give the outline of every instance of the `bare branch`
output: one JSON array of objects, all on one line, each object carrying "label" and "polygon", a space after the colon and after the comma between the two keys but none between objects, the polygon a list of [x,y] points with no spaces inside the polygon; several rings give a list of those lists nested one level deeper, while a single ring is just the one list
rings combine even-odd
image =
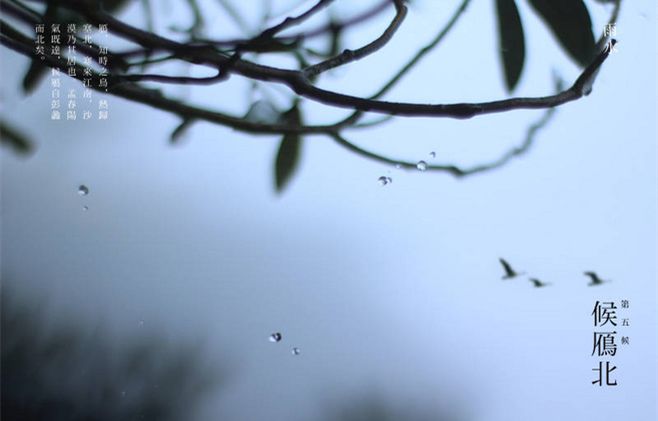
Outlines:
[{"label": "bare branch", "polygon": [[[275,38],[277,42],[282,44],[291,43],[299,43],[303,41],[330,33],[336,30],[340,31],[364,22],[376,16],[388,8],[391,0],[382,0],[370,9],[351,18],[342,21],[334,22],[309,30],[290,35],[285,35]],[[221,48],[235,48],[240,45],[248,45],[253,39],[240,38],[240,39],[217,40],[209,39],[196,39],[200,43]],[[247,33],[246,25],[242,19],[241,28]],[[222,3],[228,3],[228,0],[218,0]],[[133,54],[140,54],[136,50]]]},{"label": "bare branch", "polygon": [[191,26],[188,30],[189,34],[190,33],[195,37],[200,33],[204,25],[203,15],[199,6],[196,0],[186,0],[191,11],[193,15],[193,22]]},{"label": "bare branch", "polygon": [[256,40],[270,39],[274,37],[276,34],[302,22],[329,5],[334,0],[319,0],[315,5],[302,14],[295,17],[286,17],[283,22],[264,31],[256,37]]},{"label": "bare branch", "polygon": [[[441,42],[454,26],[469,4],[471,0],[464,0],[448,22],[427,45],[422,48],[377,92],[368,99],[376,99],[380,98],[393,88],[415,65],[419,63],[422,58],[430,52]],[[356,121],[363,115],[363,111],[355,111],[342,122],[348,124]]]},{"label": "bare branch", "polygon": [[341,54],[306,68],[303,71],[305,77],[310,78],[331,69],[360,59],[375,52],[380,49],[388,43],[403,21],[407,13],[407,9],[401,1],[397,0],[392,0],[396,7],[396,15],[381,36],[370,43],[356,50],[345,49]]},{"label": "bare branch", "polygon": [[[57,6],[78,14],[81,22],[106,26],[113,36],[122,38],[139,46],[130,50],[107,51],[109,75],[105,75],[109,86],[104,90],[96,83],[88,84],[89,71],[93,83],[102,80],[99,73],[68,61],[69,53],[34,55],[34,30],[25,35],[0,19],[0,41],[7,47],[29,58],[38,65],[77,70],[74,78],[85,81],[90,88],[168,112],[179,118],[181,122],[170,137],[173,143],[195,122],[206,121],[253,134],[280,134],[299,143],[302,135],[321,134],[329,137],[342,146],[366,158],[406,168],[416,168],[417,163],[401,161],[372,152],[353,144],[344,137],[344,131],[383,124],[395,116],[416,117],[442,117],[464,119],[486,114],[505,112],[520,109],[545,109],[542,118],[528,128],[524,142],[490,162],[466,168],[455,165],[429,165],[426,170],[449,173],[456,177],[463,177],[499,168],[530,149],[538,132],[551,120],[557,106],[580,99],[590,93],[597,75],[617,41],[601,37],[599,41],[599,52],[568,89],[557,87],[557,93],[545,96],[508,98],[484,102],[444,104],[440,103],[428,104],[382,100],[419,62],[442,42],[470,4],[470,0],[463,0],[450,18],[429,42],[419,50],[370,97],[360,97],[321,88],[313,84],[318,76],[327,71],[363,58],[381,49],[389,43],[407,15],[405,0],[384,0],[362,14],[341,22],[332,21],[314,30],[302,30],[296,34],[279,36],[282,32],[300,24],[327,7],[334,0],[315,0],[312,6],[299,15],[286,17],[279,23],[250,38],[223,41],[203,40],[198,37],[203,25],[202,13],[196,0],[186,0],[194,18],[187,41],[178,41],[154,33],[152,19],[147,21],[146,30],[129,24],[104,11],[99,3],[86,0],[57,0]],[[168,96],[159,90],[149,88],[139,82],[187,85],[207,85],[225,81],[231,74],[249,79],[254,85],[266,81],[266,86],[288,88],[295,111],[300,111],[301,100],[305,99],[329,106],[350,110],[349,115],[331,124],[305,125],[301,119],[293,121],[282,118],[283,114],[274,107],[269,119],[252,118],[250,111],[240,116],[191,104]],[[355,50],[347,49],[338,54],[341,31],[349,26],[366,20],[391,7],[395,6],[395,14],[383,32],[377,38]],[[209,68],[216,72],[213,76],[197,77],[158,74],[144,70],[152,64],[176,60]],[[44,22],[46,18],[18,0],[0,0],[2,12],[14,22],[31,25]],[[242,56],[246,53],[282,53],[297,60],[292,69],[262,65]],[[333,46],[326,52],[317,54],[321,61],[310,66],[307,62],[312,50],[303,44],[304,40],[325,33]],[[86,42],[78,42],[78,48],[89,56],[99,55],[100,47]],[[377,113],[383,115],[367,122],[358,123],[365,113]],[[614,0],[615,4],[609,23],[614,23],[619,12],[620,0]],[[141,65],[141,73],[125,73]],[[150,0],[142,0],[144,8],[148,8]],[[222,4],[230,6],[227,0],[219,0]]]},{"label": "bare branch", "polygon": [[[547,125],[554,115],[556,110],[555,108],[546,109],[541,118],[529,127],[526,133],[525,138],[521,145],[508,151],[499,158],[491,162],[478,165],[468,168],[463,168],[456,165],[427,165],[425,171],[444,172],[459,178],[473,175],[494,170],[499,168],[505,165],[514,158],[522,155],[529,151],[534,142],[539,131]],[[366,150],[354,144],[338,133],[334,132],[327,135],[340,145],[357,154],[375,161],[387,164],[394,165],[398,168],[410,169],[417,170],[417,162],[404,161],[391,158]]]},{"label": "bare branch", "polygon": [[[178,42],[137,28],[127,24],[98,9],[85,8],[86,3],[76,0],[62,0],[60,4],[77,10],[93,23],[106,23],[112,32],[150,49],[168,51],[177,58],[192,63],[205,65],[229,73],[235,73],[251,79],[284,84],[300,96],[327,105],[351,109],[355,111],[377,113],[400,116],[424,116],[435,117],[468,118],[484,114],[503,112],[519,109],[537,109],[554,107],[580,98],[590,92],[591,85],[600,67],[610,53],[609,48],[601,51],[590,66],[586,68],[571,88],[554,95],[541,97],[513,98],[496,101],[477,103],[437,104],[421,104],[385,101],[356,97],[315,87],[308,79],[304,71],[290,70],[261,65],[245,60],[234,54],[230,56],[220,52],[209,46],[197,46]],[[404,17],[406,8],[399,0],[395,0],[398,13],[386,32],[392,34]],[[355,52],[357,57],[370,51],[372,43]],[[384,35],[375,43],[383,45],[390,35]],[[168,81],[169,77],[161,77],[161,81]]]},{"label": "bare branch", "polygon": [[172,76],[153,74],[132,74],[116,76],[116,83],[147,81],[176,84],[184,84],[206,85],[213,84],[217,82],[225,80],[228,76],[224,73],[218,70],[218,74],[214,76],[203,77]]},{"label": "bare branch", "polygon": [[[238,58],[231,68],[231,72],[257,80],[282,83],[301,96],[328,105],[356,110],[403,116],[447,117],[452,118],[471,118],[479,115],[503,112],[519,109],[537,109],[554,107],[580,98],[588,93],[584,81],[590,81],[610,53],[607,49],[600,52],[591,65],[586,68],[572,87],[555,95],[540,97],[520,97],[481,103],[433,104],[421,104],[372,100],[321,89],[311,84],[302,72],[260,65]],[[199,49],[139,29],[126,24],[103,12],[86,9],[82,11],[94,23],[108,23],[110,29],[119,35],[148,47],[166,49],[176,54],[180,58],[198,64],[205,64],[220,68],[233,58],[209,49],[205,46]],[[78,3],[73,0],[63,0],[65,4]],[[403,5],[398,10],[405,10]],[[190,57],[192,50],[195,57]]]},{"label": "bare branch", "polygon": [[336,30],[343,30],[347,28],[364,22],[376,16],[380,13],[387,9],[390,2],[390,0],[382,0],[382,1],[364,12],[349,19],[343,21],[333,22],[315,29],[306,31],[288,36],[281,36],[280,41],[300,40],[304,40],[326,34]]}]

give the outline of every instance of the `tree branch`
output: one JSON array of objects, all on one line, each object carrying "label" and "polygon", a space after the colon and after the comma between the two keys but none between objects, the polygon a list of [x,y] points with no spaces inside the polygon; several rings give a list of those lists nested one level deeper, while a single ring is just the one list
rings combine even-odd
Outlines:
[{"label": "tree branch", "polygon": [[[555,108],[550,108],[545,110],[541,118],[530,126],[527,131],[524,140],[521,145],[510,150],[497,159],[490,162],[477,165],[469,168],[465,168],[450,164],[442,165],[427,165],[425,171],[444,172],[456,177],[460,178],[494,170],[499,168],[505,165],[514,158],[522,155],[529,151],[534,142],[539,131],[547,125],[554,115],[556,110]],[[418,170],[418,162],[412,162],[394,159],[369,151],[354,144],[341,135],[337,131],[327,135],[337,143],[354,153],[375,161],[387,164],[394,165],[399,168]]]},{"label": "tree branch", "polygon": [[[447,23],[428,44],[423,47],[377,92],[368,99],[376,99],[380,98],[393,88],[415,65],[419,63],[421,59],[435,48],[444,38],[454,26],[469,4],[471,0],[464,0]],[[357,110],[341,122],[347,124],[358,121],[364,112]]]},{"label": "tree branch", "polygon": [[316,64],[303,69],[303,73],[305,77],[310,79],[319,74],[326,71],[360,59],[375,52],[383,47],[388,43],[402,23],[407,13],[407,7],[399,0],[392,0],[396,7],[396,14],[391,22],[382,35],[370,43],[356,50],[347,49],[338,55]]},{"label": "tree branch", "polygon": [[[606,49],[600,52],[591,65],[586,68],[571,88],[554,95],[539,97],[520,97],[488,102],[447,104],[421,104],[372,100],[321,89],[313,85],[301,71],[289,70],[256,64],[242,59],[237,59],[229,71],[252,79],[284,84],[301,96],[317,102],[332,106],[356,110],[401,116],[465,118],[520,109],[538,109],[554,107],[580,98],[589,93],[587,82],[591,82],[610,52]],[[204,45],[199,51],[190,45],[183,44],[139,29],[126,24],[101,11],[85,9],[80,11],[94,23],[107,23],[112,31],[119,35],[150,48],[162,48],[175,53],[177,57],[196,64],[203,64],[221,68],[231,58],[225,54],[209,50]],[[69,6],[79,3],[75,0],[61,0]],[[191,50],[194,50],[194,57],[190,58]]]},{"label": "tree branch", "polygon": [[[93,89],[169,112],[181,119],[181,124],[172,132],[172,141],[176,141],[189,126],[198,121],[208,121],[248,133],[293,135],[324,134],[349,150],[370,159],[407,168],[416,168],[417,163],[399,161],[364,149],[348,141],[341,133],[347,129],[370,127],[386,122],[394,116],[465,118],[520,109],[546,109],[542,118],[528,128],[524,142],[493,161],[468,168],[451,165],[429,165],[426,170],[443,172],[462,177],[499,168],[529,150],[537,134],[553,116],[555,107],[588,95],[599,71],[617,41],[601,38],[598,44],[607,43],[568,89],[558,88],[556,94],[537,97],[518,97],[485,102],[444,104],[424,104],[381,100],[401,79],[442,41],[466,10],[471,0],[463,0],[448,21],[429,43],[416,52],[379,90],[369,97],[358,97],[314,86],[315,79],[324,72],[363,58],[383,48],[392,38],[406,17],[407,9],[403,0],[385,0],[366,12],[351,19],[294,35],[276,36],[281,32],[300,24],[329,5],[334,0],[318,0],[300,15],[289,17],[249,39],[226,41],[200,41],[196,34],[202,23],[202,14],[195,0],[187,0],[195,18],[194,31],[187,42],[177,41],[126,23],[105,12],[99,4],[85,0],[58,0],[57,5],[76,13],[90,24],[105,24],[113,35],[137,44],[139,48],[121,52],[108,51],[109,64],[108,89],[104,90],[92,83]],[[283,85],[296,94],[292,102],[297,105],[302,98],[334,107],[345,108],[352,111],[348,116],[332,124],[308,125],[272,118],[273,124],[254,121],[246,116],[234,116],[223,112],[195,106],[166,96],[158,90],[148,88],[137,83],[144,81],[192,85],[208,85],[226,80],[231,73],[258,82],[272,82]],[[371,17],[391,6],[395,7],[395,14],[381,35],[362,47],[336,54],[337,48],[331,49],[332,56],[313,65],[307,65],[302,41],[321,33],[339,34],[342,29]],[[56,68],[71,67],[64,56],[34,55],[34,39],[23,34],[0,19],[0,40],[2,44],[39,63]],[[123,74],[128,68],[170,61],[179,60],[213,69],[218,74],[207,77],[176,76],[151,73]],[[289,69],[262,65],[242,57],[243,52],[290,52],[297,60],[297,69]],[[42,16],[17,0],[0,0],[2,11],[17,21],[32,25],[43,22]],[[100,47],[80,42],[78,48],[89,56],[99,54]],[[381,118],[358,125],[359,119],[367,112],[382,114]],[[620,0],[616,0],[610,22],[615,21],[619,11]],[[77,80],[83,80],[83,67],[76,64]],[[100,80],[100,74],[92,70],[92,81]],[[229,47],[224,52],[219,47]]]},{"label": "tree branch", "polygon": [[286,17],[283,22],[270,28],[265,30],[254,39],[257,40],[272,39],[276,34],[302,22],[329,5],[334,0],[319,0],[315,5],[302,14],[295,17]]}]

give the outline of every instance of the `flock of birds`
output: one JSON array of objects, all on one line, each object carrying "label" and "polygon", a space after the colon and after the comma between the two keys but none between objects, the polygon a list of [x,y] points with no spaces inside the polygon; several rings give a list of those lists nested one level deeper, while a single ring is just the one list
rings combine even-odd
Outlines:
[{"label": "flock of birds", "polygon": [[[515,271],[507,261],[502,258],[498,258],[501,264],[505,273],[502,278],[503,280],[512,279],[525,274],[525,272],[519,272]],[[595,272],[591,271],[587,271],[582,274],[590,278],[590,282],[586,285],[591,286],[596,286],[610,281],[601,279]],[[529,277],[528,280],[537,288],[546,286],[551,284],[542,281],[537,278]]]}]

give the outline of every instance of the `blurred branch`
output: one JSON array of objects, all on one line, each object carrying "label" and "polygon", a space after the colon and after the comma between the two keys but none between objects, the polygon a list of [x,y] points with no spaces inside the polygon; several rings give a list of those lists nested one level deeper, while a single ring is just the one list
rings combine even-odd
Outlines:
[{"label": "blurred branch", "polygon": [[193,17],[193,22],[191,26],[187,31],[195,38],[199,35],[204,26],[204,22],[203,15],[199,6],[197,0],[186,0],[189,7],[192,13]]},{"label": "blurred branch", "polygon": [[151,4],[151,0],[141,0],[142,9],[145,15],[145,21],[146,29],[150,32],[154,32],[155,28],[155,24],[153,16],[153,8]]},{"label": "blurred branch", "polygon": [[231,19],[235,22],[239,29],[246,33],[248,32],[248,26],[246,22],[234,6],[230,0],[217,0],[220,5]]},{"label": "blurred branch", "polygon": [[33,143],[20,131],[3,120],[0,120],[0,141],[2,145],[10,147],[17,153],[23,155],[27,155],[33,153]]},{"label": "blurred branch", "polygon": [[174,421],[193,418],[195,408],[206,393],[222,385],[225,380],[223,367],[212,367],[199,347],[184,343],[169,344],[159,338],[144,339],[118,338],[108,339],[107,332],[93,331],[88,327],[45,317],[39,305],[29,301],[17,300],[14,292],[4,285],[1,300],[1,325],[2,384],[1,407],[3,420],[69,420],[110,421],[123,420]]}]

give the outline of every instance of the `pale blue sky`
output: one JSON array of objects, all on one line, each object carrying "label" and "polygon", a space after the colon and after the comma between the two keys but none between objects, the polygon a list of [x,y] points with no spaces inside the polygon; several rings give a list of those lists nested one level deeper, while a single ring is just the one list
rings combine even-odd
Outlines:
[{"label": "pale blue sky", "polygon": [[[280,197],[273,192],[272,167],[278,141],[270,136],[253,137],[204,123],[193,126],[179,146],[168,146],[168,136],[179,122],[167,114],[111,97],[109,123],[53,123],[48,120],[48,88],[45,83],[35,95],[23,99],[17,85],[28,61],[2,48],[2,114],[37,140],[37,153],[25,160],[2,150],[2,275],[48,299],[49,311],[104,326],[118,335],[162,334],[171,338],[200,338],[212,355],[228,355],[236,372],[225,388],[205,401],[199,419],[254,420],[316,420],[341,402],[375,394],[395,406],[455,411],[474,421],[656,419],[656,12],[654,2],[646,0],[625,3],[617,26],[619,49],[604,66],[590,97],[562,106],[529,153],[497,171],[460,180],[442,174],[401,170],[368,161],[319,136],[306,139],[299,173]],[[505,96],[497,53],[493,2],[474,1],[450,36],[387,98],[420,102],[485,101]],[[522,141],[526,129],[542,112],[519,111],[462,121],[443,119],[401,119],[376,129],[350,132],[347,136],[359,145],[402,159],[473,164],[493,158]],[[367,96],[446,20],[460,1],[421,1],[412,6],[407,21],[389,46],[374,55],[326,77],[321,85]],[[590,356],[593,327],[590,314],[596,300],[630,300],[630,341],[614,358],[619,387],[605,389],[590,385],[597,359]],[[554,68],[570,83],[579,73],[524,1],[519,4],[526,28],[527,64],[516,95],[542,95],[551,91]],[[246,108],[246,82],[234,76],[229,83],[201,89],[173,88],[170,92],[237,113]],[[524,278],[503,283],[498,258],[503,256],[518,268],[553,284],[536,290]],[[358,46],[382,30],[389,14],[347,37],[348,46]],[[345,112],[310,104],[308,118],[323,122]],[[606,22],[606,8],[588,0],[596,30]],[[590,289],[583,270],[593,270],[613,282]],[[272,331],[281,331],[285,340],[275,345],[266,340]],[[79,183],[91,188],[85,199],[75,194]],[[394,182],[382,188],[376,181],[384,174]],[[138,7],[125,13],[138,22]],[[289,352],[295,345],[303,352],[295,358]],[[256,2],[242,5],[245,15]]]}]

